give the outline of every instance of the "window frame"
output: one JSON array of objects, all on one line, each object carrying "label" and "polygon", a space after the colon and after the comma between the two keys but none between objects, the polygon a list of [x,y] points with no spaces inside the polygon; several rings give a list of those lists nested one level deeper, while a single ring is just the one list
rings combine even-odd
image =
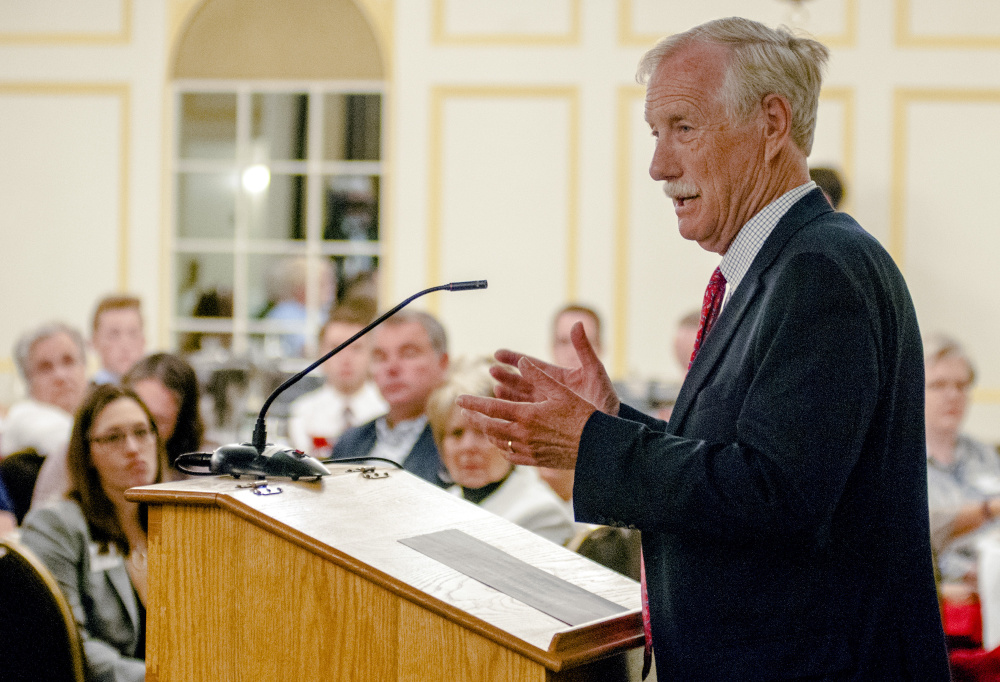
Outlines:
[{"label": "window frame", "polygon": [[[247,356],[253,350],[252,337],[288,333],[305,334],[305,358],[315,353],[317,333],[322,322],[317,274],[321,258],[356,256],[374,257],[381,265],[385,205],[385,164],[387,93],[386,82],[379,80],[295,80],[179,79],[172,82],[170,92],[173,115],[170,180],[169,252],[169,333],[174,347],[179,347],[182,336],[189,333],[231,334],[231,356]],[[182,175],[194,172],[232,173],[237,180],[248,167],[257,163],[252,157],[252,97],[256,94],[305,94],[308,98],[305,160],[267,160],[270,173],[304,175],[306,206],[304,239],[251,237],[247,192],[237,181],[233,207],[234,229],[232,237],[181,237],[180,192]],[[250,261],[255,256],[307,256],[308,281],[306,295],[307,318],[303,324],[255,319],[250,308]],[[378,160],[323,160],[323,124],[327,95],[364,95],[379,94],[381,103]],[[185,158],[181,156],[183,96],[190,93],[236,94],[236,158],[216,159]],[[378,178],[377,208],[377,241],[323,240],[324,218],[323,179],[337,175],[365,175]],[[182,284],[177,266],[184,255],[220,254],[232,257],[233,277],[233,313],[231,318],[206,318],[183,314],[178,310]]]}]

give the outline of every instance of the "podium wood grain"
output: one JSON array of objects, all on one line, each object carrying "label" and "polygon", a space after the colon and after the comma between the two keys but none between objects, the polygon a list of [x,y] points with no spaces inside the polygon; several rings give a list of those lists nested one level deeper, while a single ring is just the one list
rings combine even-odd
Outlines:
[{"label": "podium wood grain", "polygon": [[[147,617],[147,679],[153,682],[200,680],[393,680],[419,682],[431,680],[586,680],[593,662],[643,643],[637,584],[403,472],[392,472],[388,479],[368,480],[341,467],[319,482],[270,481],[282,494],[260,496],[229,477],[204,478],[132,489],[127,496],[149,503],[149,593]],[[448,528],[459,529],[539,568],[626,607],[624,614],[571,627],[400,544],[397,540]]]}]

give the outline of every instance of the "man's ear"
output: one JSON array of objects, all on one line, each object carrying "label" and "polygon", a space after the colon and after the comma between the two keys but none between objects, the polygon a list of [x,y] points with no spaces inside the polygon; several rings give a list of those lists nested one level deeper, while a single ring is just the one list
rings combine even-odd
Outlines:
[{"label": "man's ear", "polygon": [[784,96],[772,93],[765,96],[761,103],[765,126],[765,161],[771,161],[791,142],[792,113],[790,104]]}]

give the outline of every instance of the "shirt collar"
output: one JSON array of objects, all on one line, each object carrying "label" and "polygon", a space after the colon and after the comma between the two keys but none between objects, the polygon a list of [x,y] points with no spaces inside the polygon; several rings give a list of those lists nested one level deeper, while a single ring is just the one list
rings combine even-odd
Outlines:
[{"label": "shirt collar", "polygon": [[740,229],[723,258],[719,266],[726,279],[726,288],[725,303],[729,300],[753,262],[767,238],[781,219],[795,203],[817,186],[814,181],[810,181],[787,192],[767,205],[755,215]]},{"label": "shirt collar", "polygon": [[390,427],[385,416],[380,417],[376,422],[376,427],[379,439],[388,441],[397,442],[412,436],[414,434],[420,434],[426,426],[429,418],[425,414],[410,420],[404,420],[397,423],[394,427]]}]

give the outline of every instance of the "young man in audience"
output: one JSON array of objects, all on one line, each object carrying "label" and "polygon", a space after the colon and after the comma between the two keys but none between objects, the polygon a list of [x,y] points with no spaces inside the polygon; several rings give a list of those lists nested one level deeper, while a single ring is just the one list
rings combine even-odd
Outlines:
[{"label": "young man in audience", "polygon": [[447,487],[450,482],[439,457],[425,411],[429,395],[444,381],[449,364],[446,333],[440,322],[428,313],[404,310],[391,317],[374,330],[373,367],[375,382],[388,405],[388,413],[361,426],[346,431],[336,443],[333,453],[334,459],[366,457],[387,459],[402,465],[404,469],[436,485]]},{"label": "young man in audience", "polygon": [[30,447],[43,456],[65,454],[75,411],[82,401],[86,391],[85,346],[82,336],[74,327],[55,321],[23,334],[15,346],[14,354],[19,371],[27,386],[28,398],[13,405],[3,423],[3,431],[0,435],[0,452],[4,456]]},{"label": "young man in audience", "polygon": [[672,387],[671,393],[661,396],[653,416],[668,422],[672,412],[680,386],[687,374],[700,322],[701,312],[696,309],[687,313],[679,319],[672,342],[673,355],[680,371],[680,382]]},{"label": "young man in audience", "polygon": [[[320,368],[325,378],[324,386],[293,400],[290,406],[289,437],[293,446],[316,457],[328,457],[339,436],[349,428],[365,423],[386,412],[389,407],[370,378],[372,355],[372,334],[366,334],[325,362]],[[319,341],[319,356],[324,355],[354,336],[374,318],[374,306],[366,299],[348,300],[335,308],[329,320],[322,328]]]},{"label": "young man in audience", "polygon": [[143,357],[145,350],[145,340],[140,300],[133,296],[116,294],[107,296],[99,301],[93,316],[91,344],[99,358],[101,365],[92,380],[94,384],[117,383],[133,364]]},{"label": "young man in audience", "polygon": [[570,331],[577,320],[583,324],[585,333],[599,355],[602,351],[601,326],[601,318],[594,309],[583,305],[575,304],[563,306],[556,314],[553,321],[553,331],[552,352],[553,362],[560,366],[572,368],[579,366],[579,361],[570,338]]},{"label": "young man in audience", "polygon": [[[570,331],[575,323],[579,322],[583,325],[586,336],[598,354],[602,354],[601,318],[593,308],[578,304],[570,304],[561,308],[556,314],[553,321],[552,356],[554,364],[569,368],[580,367],[580,362],[570,338]],[[574,478],[574,471],[570,469],[559,469],[538,467],[539,476],[568,504],[572,498]]]}]

